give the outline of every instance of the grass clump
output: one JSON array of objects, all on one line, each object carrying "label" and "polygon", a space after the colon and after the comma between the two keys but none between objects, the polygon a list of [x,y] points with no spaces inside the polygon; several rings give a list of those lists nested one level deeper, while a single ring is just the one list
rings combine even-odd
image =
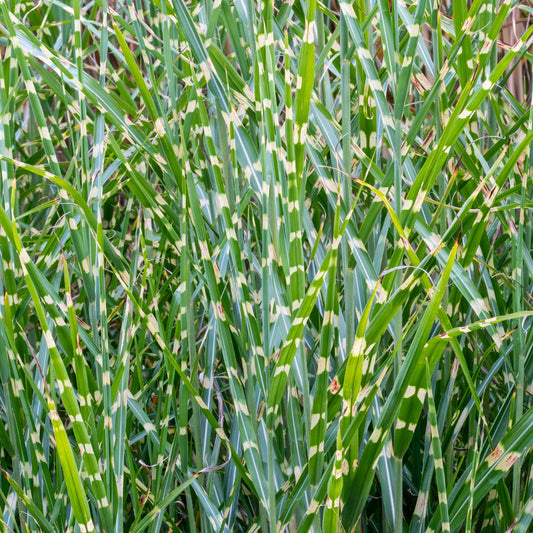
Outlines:
[{"label": "grass clump", "polygon": [[50,531],[529,531],[533,515],[530,449],[533,444],[532,222],[533,114],[531,110],[531,5],[517,2],[339,1],[296,2],[103,0],[75,3],[8,1],[0,3],[0,197],[0,386],[0,495],[3,531]]}]

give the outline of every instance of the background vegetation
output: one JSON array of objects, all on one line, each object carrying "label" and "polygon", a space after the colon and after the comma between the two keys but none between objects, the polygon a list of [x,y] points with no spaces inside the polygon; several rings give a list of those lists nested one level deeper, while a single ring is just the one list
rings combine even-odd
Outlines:
[{"label": "background vegetation", "polygon": [[530,531],[533,514],[533,418],[532,239],[533,113],[531,103],[533,11],[529,2],[482,0],[445,2],[389,0],[253,2],[249,0],[104,0],[72,2],[7,0],[0,2],[0,254],[0,501],[3,531],[398,531]]}]

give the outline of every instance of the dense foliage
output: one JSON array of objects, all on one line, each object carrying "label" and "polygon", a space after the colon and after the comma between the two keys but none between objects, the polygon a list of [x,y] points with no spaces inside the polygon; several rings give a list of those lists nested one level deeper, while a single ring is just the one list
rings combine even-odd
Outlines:
[{"label": "dense foliage", "polygon": [[341,1],[161,0],[1,1],[0,6],[0,468],[1,531],[301,531],[500,531],[527,532],[533,527],[533,404],[533,256],[533,113],[531,105],[533,10],[528,2],[489,0],[369,0]]}]

